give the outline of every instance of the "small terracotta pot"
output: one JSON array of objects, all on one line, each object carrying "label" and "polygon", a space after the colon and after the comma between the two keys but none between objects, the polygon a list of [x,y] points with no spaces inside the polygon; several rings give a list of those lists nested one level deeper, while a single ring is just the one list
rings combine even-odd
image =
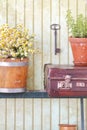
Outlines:
[{"label": "small terracotta pot", "polygon": [[77,126],[75,125],[63,124],[58,125],[60,126],[60,130],[77,130]]},{"label": "small terracotta pot", "polygon": [[70,37],[69,40],[71,44],[72,54],[73,52],[74,64],[77,66],[87,66],[87,38],[74,38]]}]

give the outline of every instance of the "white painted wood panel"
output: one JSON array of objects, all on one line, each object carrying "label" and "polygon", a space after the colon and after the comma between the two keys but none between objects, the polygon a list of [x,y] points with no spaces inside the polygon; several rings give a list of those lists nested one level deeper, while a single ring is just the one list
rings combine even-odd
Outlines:
[{"label": "white painted wood panel", "polygon": [[16,11],[17,15],[16,13],[17,17],[16,15],[17,19],[17,24],[24,24],[24,0],[17,0],[16,3],[16,9],[17,13]]},{"label": "white painted wood panel", "polygon": [[50,63],[50,50],[51,52],[50,47],[51,47],[50,44],[50,0],[43,0],[43,51],[42,49],[43,53],[43,60],[42,58],[43,62],[43,66],[45,63]]},{"label": "white painted wood panel", "polygon": [[14,123],[15,125],[14,120],[14,113],[15,115],[14,110],[14,99],[7,99],[7,109],[6,107],[7,111],[7,118],[6,116],[7,121],[6,122],[7,130],[12,130],[12,127],[14,130]]},{"label": "white painted wood panel", "polygon": [[7,22],[6,20],[6,16],[7,12],[6,14],[7,7],[6,4],[6,0],[1,0],[0,3],[0,25],[2,25],[2,24]]},{"label": "white painted wood panel", "polygon": [[[69,0],[68,4],[68,8],[66,9],[70,9],[72,12],[73,17],[75,18],[77,14],[77,5],[78,7],[77,3],[78,5],[78,0],[74,0],[73,2],[70,0]],[[74,61],[72,52],[70,42],[69,45],[69,64],[73,64],[73,60]]]},{"label": "white painted wood panel", "polygon": [[[0,102],[0,129],[3,130],[17,129],[22,130],[22,129],[25,130],[29,129],[30,130],[43,130],[47,129],[50,130],[54,130],[58,129],[59,130],[59,124],[68,124],[66,123],[73,124],[77,124],[78,129],[81,130],[81,116],[80,103],[80,99],[15,99],[1,99]],[[84,112],[85,120],[85,129],[87,125],[86,121],[87,117],[86,110],[87,105],[86,104],[86,98],[84,101],[84,106],[85,114]]]},{"label": "white painted wood panel", "polygon": [[[50,11],[51,15],[51,19],[50,17],[51,24],[60,24],[59,21],[59,0],[51,0],[51,9]],[[51,30],[50,38],[51,52],[51,62],[57,64],[59,64],[59,60],[60,56],[59,58],[60,54],[55,55],[55,39],[54,30]],[[57,34],[57,47],[60,48],[60,43],[59,32],[60,32],[58,29]]]},{"label": "white painted wood panel", "polygon": [[60,99],[60,124],[68,124],[69,122],[69,104],[67,103],[69,103],[68,100],[69,99]]},{"label": "white painted wood panel", "polygon": [[60,34],[60,46],[61,50],[60,59],[60,64],[68,64],[69,60],[68,62],[69,58],[68,60],[69,53],[68,50],[69,52],[68,48],[69,44],[68,46],[68,32],[65,30],[67,30],[66,21],[66,12],[68,5],[66,7],[66,2],[65,4],[64,0],[61,0],[60,3],[60,23],[61,27]]},{"label": "white painted wood panel", "polygon": [[[87,8],[85,4],[85,0],[31,0],[0,0],[0,24],[7,22],[12,26],[18,23],[21,23],[29,29],[29,33],[35,33],[37,42],[35,42],[34,47],[37,47],[41,49],[41,53],[34,56],[30,56],[29,70],[28,81],[28,90],[39,90],[44,89],[43,82],[44,74],[43,67],[44,69],[44,64],[48,63],[59,64],[73,64],[73,60],[72,53],[70,46],[68,43],[68,32],[65,19],[66,11],[69,7],[71,9],[74,17],[76,17],[77,13],[82,13],[86,14]],[[0,130],[47,130],[59,130],[59,124],[62,123],[68,123],[72,124],[76,123],[78,125],[78,129],[81,130],[81,122],[80,99],[0,99]],[[61,25],[61,29],[58,33],[58,38],[57,42],[58,48],[59,46],[61,50],[61,54],[54,55],[54,32],[50,30],[50,25],[53,23],[57,23]],[[85,98],[84,102],[85,108],[84,106],[85,114],[85,130],[87,129],[87,102]]]},{"label": "white painted wood panel", "polygon": [[[42,1],[40,0],[35,0],[34,3],[34,32],[36,35],[36,40],[34,46],[34,47],[39,49],[40,51],[42,48],[42,38],[41,40],[42,36]],[[42,84],[41,80],[43,79],[42,72],[43,72],[42,69],[43,68],[42,63],[42,52],[41,52],[37,54],[35,54],[34,59],[34,65],[35,63],[34,68],[34,81],[35,85],[34,83],[35,88],[33,89],[38,90],[43,89],[41,88]]]},{"label": "white painted wood panel", "polygon": [[77,124],[77,118],[78,110],[77,112],[78,105],[77,107],[78,103],[78,100],[74,99],[69,99],[69,123],[72,124]]},{"label": "white painted wood panel", "polygon": [[[83,0],[83,3],[82,0],[79,0],[78,3],[78,14],[81,14],[79,13],[84,14],[85,17],[85,12],[86,0]],[[82,8],[81,9],[81,7],[82,7]],[[83,9],[83,7],[84,7],[84,8]]]},{"label": "white painted wood panel", "polygon": [[56,99],[52,99],[51,102],[51,120],[50,118],[51,122],[51,130],[55,130],[59,129],[59,119],[60,121],[59,117],[60,119],[59,108],[59,98],[58,100]]},{"label": "white painted wood panel", "polygon": [[84,122],[85,120],[84,125],[85,129],[87,129],[87,99],[85,97],[84,102]]},{"label": "white painted wood panel", "polygon": [[[28,0],[24,1],[25,3],[25,26],[29,29],[29,33],[31,34],[34,33],[34,5],[33,0]],[[29,69],[28,74],[27,87],[28,90],[33,90],[34,88],[34,63],[32,62],[34,62],[32,54],[30,57],[29,55]]]},{"label": "white painted wood panel", "polygon": [[5,130],[6,126],[6,121],[7,117],[6,113],[7,109],[6,111],[7,107],[6,106],[7,102],[6,104],[7,100],[5,99],[0,99],[0,130]]},{"label": "white painted wood panel", "polygon": [[38,130],[41,129],[41,113],[42,115],[41,110],[41,99],[34,99],[34,118],[33,116],[34,120],[33,124],[34,130]]},{"label": "white painted wood panel", "polygon": [[8,0],[8,4],[7,2],[8,6],[7,4],[8,8],[7,9],[8,13],[7,17],[8,21],[8,23],[10,26],[14,26],[15,24],[16,16],[15,18],[16,12],[16,6],[15,8],[16,4],[15,6],[15,0],[11,1],[13,0]]},{"label": "white painted wood panel", "polygon": [[42,124],[43,124],[42,130],[47,130],[45,129],[50,130],[50,99],[43,99],[42,102],[43,106],[42,117],[42,122],[43,120]]},{"label": "white painted wood panel", "polygon": [[[77,125],[79,130],[81,130],[81,103],[80,99],[77,99]],[[85,101],[84,104],[85,106]]]},{"label": "white painted wood panel", "polygon": [[16,105],[15,107],[16,111],[15,115],[16,113],[15,119],[16,117],[15,122],[15,126],[16,130],[23,130],[23,123],[24,119],[23,121],[24,116],[23,109],[23,99],[17,99],[16,102],[15,106]]},{"label": "white painted wood panel", "polygon": [[32,99],[25,99],[25,107],[24,105],[25,109],[25,130],[32,130],[32,126],[33,122],[31,121],[33,121],[32,110],[33,109],[32,106],[33,106]]}]

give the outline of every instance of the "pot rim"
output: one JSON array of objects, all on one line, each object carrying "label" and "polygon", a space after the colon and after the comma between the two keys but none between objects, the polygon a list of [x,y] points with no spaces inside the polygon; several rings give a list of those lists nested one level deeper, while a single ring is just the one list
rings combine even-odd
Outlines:
[{"label": "pot rim", "polygon": [[59,124],[59,126],[68,127],[77,127],[77,125],[75,124]]},{"label": "pot rim", "polygon": [[71,42],[76,42],[74,43],[78,42],[76,43],[82,42],[83,43],[87,43],[87,38],[80,38],[70,37],[67,39]]}]

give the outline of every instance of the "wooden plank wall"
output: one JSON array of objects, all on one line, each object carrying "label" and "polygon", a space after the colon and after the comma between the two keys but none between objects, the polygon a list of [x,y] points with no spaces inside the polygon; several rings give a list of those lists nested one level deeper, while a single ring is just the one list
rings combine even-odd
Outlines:
[{"label": "wooden plank wall", "polygon": [[[86,0],[32,0],[0,0],[0,24],[7,23],[11,26],[13,26],[19,23],[22,24],[28,28],[29,28],[30,32],[31,33],[35,33],[37,42],[35,42],[34,47],[38,47],[41,51],[41,53],[34,56],[29,56],[31,57],[29,67],[28,86],[28,90],[42,90],[44,89],[43,82],[44,73],[43,72],[44,64],[48,63],[63,64],[73,64],[73,59],[71,49],[69,44],[68,43],[68,31],[66,26],[66,22],[65,18],[66,14],[66,10],[70,8],[72,10],[74,17],[76,17],[78,13],[82,13],[86,14]],[[78,130],[81,130],[81,125],[80,104],[80,99],[0,99],[0,130],[59,130],[59,124],[67,123],[72,124],[77,124],[78,128]],[[50,25],[53,23],[57,23],[61,25],[61,29],[58,33],[58,45],[61,49],[61,53],[57,55],[54,55],[54,32],[50,30]],[[87,109],[86,111],[87,105],[87,100],[85,99],[84,98],[85,122],[85,130],[87,130]]]},{"label": "wooden plank wall", "polygon": [[[37,99],[0,99],[0,130],[59,130],[59,124],[77,124],[78,128],[78,130],[81,130],[81,125],[80,108],[80,99],[39,99],[35,98]],[[86,109],[85,112],[85,130],[87,129],[87,126],[86,121],[87,123]],[[85,106],[86,104],[85,108],[87,108],[87,104],[85,100],[84,99]]]}]

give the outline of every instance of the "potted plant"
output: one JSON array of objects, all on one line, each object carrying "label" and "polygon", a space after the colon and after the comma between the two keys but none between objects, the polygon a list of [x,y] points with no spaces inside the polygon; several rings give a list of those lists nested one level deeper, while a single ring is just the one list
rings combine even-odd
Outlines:
[{"label": "potted plant", "polygon": [[0,26],[0,92],[13,93],[20,92],[24,92],[26,89],[27,74],[28,70],[28,61],[29,61],[28,57],[29,53],[33,53],[35,50],[33,48],[34,36],[32,33],[31,36],[28,32],[28,30],[21,25],[17,25],[16,27],[9,27],[8,24],[5,24]]},{"label": "potted plant", "polygon": [[72,51],[74,59],[74,64],[77,66],[87,66],[87,17],[86,17],[81,14],[77,15],[77,16],[75,19],[72,15],[72,14],[71,10],[69,10],[67,11],[66,20],[69,31],[70,36],[71,35],[69,38],[69,40],[71,44]]}]

